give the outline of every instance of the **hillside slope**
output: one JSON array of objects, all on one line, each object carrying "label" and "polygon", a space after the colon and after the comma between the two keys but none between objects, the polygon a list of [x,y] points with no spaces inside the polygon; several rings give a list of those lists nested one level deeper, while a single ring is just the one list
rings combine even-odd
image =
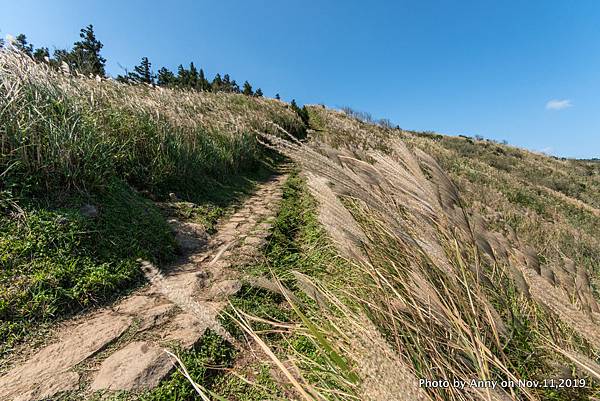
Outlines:
[{"label": "hillside slope", "polygon": [[[586,377],[592,370],[597,381],[599,336],[598,277],[600,218],[598,211],[599,165],[582,161],[560,160],[488,141],[402,131],[360,121],[343,113],[316,106],[310,107],[313,149],[281,144],[277,146],[299,162],[307,171],[312,192],[320,202],[323,223],[346,258],[357,264],[367,283],[353,297],[389,341],[404,364],[404,376],[412,374],[414,384],[419,379],[488,379],[497,381],[525,379],[540,382],[550,378],[565,377]],[[426,389],[434,397],[479,398],[587,399],[598,392],[598,384],[587,380],[588,388],[516,388]],[[372,378],[379,387],[386,387],[379,377]],[[347,286],[356,285],[356,277],[352,274]],[[416,384],[411,390],[418,392],[424,388]],[[356,360],[369,359],[359,353]]]},{"label": "hillside slope", "polygon": [[254,181],[266,178],[270,173],[264,163],[271,158],[256,142],[254,130],[273,131],[274,122],[300,136],[305,128],[297,115],[281,102],[239,95],[187,92],[121,84],[65,75],[16,52],[6,49],[0,52],[0,341],[0,354],[38,325],[105,302],[140,284],[143,278],[136,259],[144,258],[160,264],[174,259],[177,250],[173,235],[164,215],[153,201],[174,199],[191,202],[180,213],[193,217],[210,232],[216,221],[228,207],[250,190]]},{"label": "hillside slope", "polygon": [[[114,335],[107,350],[97,346],[85,362],[75,358],[67,375],[73,380],[56,399],[167,400],[219,399],[390,400],[586,400],[600,397],[600,296],[600,163],[557,159],[489,141],[405,131],[362,121],[342,112],[318,106],[308,107],[308,125],[284,102],[232,94],[177,91],[64,75],[15,52],[1,51],[0,58],[0,337],[5,360],[17,365],[62,331],[54,323],[74,315],[84,320],[90,309],[115,305],[118,297],[161,276],[180,251],[169,221],[174,218],[201,228],[202,234],[234,243],[240,216],[218,223],[285,160],[289,178],[282,185],[277,215],[268,222],[254,221],[248,212],[242,215],[264,231],[251,246],[252,258],[233,257],[226,267],[247,281],[220,279],[228,284],[218,300],[225,309],[214,326],[228,331],[189,334],[188,348],[165,343],[134,325]],[[133,338],[151,342],[161,361],[160,346],[174,351],[188,371],[172,371],[170,364],[153,385],[94,392],[89,383],[109,353]],[[227,244],[208,259],[189,262],[196,280],[206,280],[209,269],[227,250]],[[174,291],[181,305],[198,303],[198,296]],[[158,271],[145,275],[141,266],[158,266]]]},{"label": "hillside slope", "polygon": [[487,140],[387,129],[372,124],[364,123],[339,112],[326,110],[318,106],[311,108],[316,129],[315,137],[331,145],[342,144],[352,147],[364,147],[385,148],[392,138],[401,138],[410,146],[415,146],[431,155],[451,177],[458,186],[462,198],[468,207],[481,214],[502,229],[508,226],[550,263],[559,263],[562,256],[566,256],[583,265],[597,277],[600,258],[600,175],[600,165],[591,161],[583,161],[555,158]]}]

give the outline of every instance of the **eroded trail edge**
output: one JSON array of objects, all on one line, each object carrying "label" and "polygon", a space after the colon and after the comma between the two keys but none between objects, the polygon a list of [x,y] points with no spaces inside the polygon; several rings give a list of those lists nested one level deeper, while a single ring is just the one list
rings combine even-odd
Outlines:
[{"label": "eroded trail edge", "polygon": [[187,256],[163,274],[146,261],[141,264],[150,280],[150,285],[110,306],[64,324],[56,334],[57,341],[40,349],[25,361],[16,365],[0,378],[0,400],[30,401],[51,398],[61,392],[77,391],[83,394],[106,390],[139,390],[154,388],[175,366],[163,349],[177,344],[182,349],[189,349],[200,340],[204,333],[209,328],[227,338],[228,334],[220,327],[217,318],[227,299],[241,288],[240,274],[233,267],[247,262],[258,256],[270,232],[271,222],[275,218],[282,194],[282,183],[286,180],[286,175],[278,175],[259,185],[255,193],[230,217],[218,225],[217,233],[206,241],[201,227],[189,222],[171,221],[183,250],[187,251]]}]

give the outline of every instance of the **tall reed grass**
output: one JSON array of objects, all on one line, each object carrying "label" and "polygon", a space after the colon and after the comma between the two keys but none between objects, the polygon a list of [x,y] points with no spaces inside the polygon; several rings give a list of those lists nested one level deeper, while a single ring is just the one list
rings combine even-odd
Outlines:
[{"label": "tall reed grass", "polygon": [[0,51],[0,175],[5,186],[10,185],[32,190],[45,191],[56,189],[91,189],[101,187],[115,177],[142,188],[157,191],[198,188],[212,179],[218,180],[255,167],[262,153],[254,138],[253,129],[271,130],[265,122],[275,122],[293,131],[303,130],[302,121],[280,102],[240,95],[187,92],[136,85],[123,85],[110,80],[98,81],[61,73],[9,48]]},{"label": "tall reed grass", "polygon": [[[363,130],[363,123],[341,120],[335,124],[345,124],[355,131],[346,146],[340,137],[309,146],[267,134],[263,135],[264,144],[287,155],[302,167],[312,193],[320,205],[320,219],[347,265],[352,280],[344,285],[321,283],[309,278],[311,294],[318,293],[323,313],[310,324],[300,315],[308,335],[325,355],[332,349],[350,360],[350,370],[360,378],[356,391],[360,399],[391,400],[425,399],[454,400],[588,399],[599,394],[597,321],[597,300],[584,266],[560,269],[566,289],[543,270],[557,271],[556,267],[544,262],[512,232],[512,237],[493,230],[484,218],[466,206],[458,188],[433,158],[418,149],[410,150],[400,137],[385,129],[377,139],[370,136],[371,129]],[[561,377],[585,379],[586,386],[562,389],[500,384],[530,380],[540,382]],[[451,386],[439,388],[426,383],[446,379]],[[329,364],[338,370],[340,378],[348,377],[347,367]],[[308,399],[337,399],[322,394]],[[489,385],[469,386],[474,380]],[[466,383],[464,387],[451,385],[455,382]]]}]

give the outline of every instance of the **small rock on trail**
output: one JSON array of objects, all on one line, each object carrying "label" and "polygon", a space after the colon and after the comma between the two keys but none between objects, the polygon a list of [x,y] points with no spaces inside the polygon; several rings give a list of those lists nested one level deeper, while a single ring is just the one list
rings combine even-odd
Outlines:
[{"label": "small rock on trail", "polygon": [[150,389],[156,386],[165,375],[172,369],[173,365],[169,357],[160,346],[144,341],[130,343],[107,358],[102,364],[100,369],[90,387],[91,391],[98,390],[131,390]]}]

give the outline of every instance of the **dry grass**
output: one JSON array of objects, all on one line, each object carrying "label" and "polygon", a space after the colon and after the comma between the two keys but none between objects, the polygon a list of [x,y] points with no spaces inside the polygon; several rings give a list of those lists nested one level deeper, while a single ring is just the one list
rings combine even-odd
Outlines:
[{"label": "dry grass", "polygon": [[[594,377],[597,364],[593,359],[599,349],[597,301],[587,267],[566,259],[562,265],[556,265],[540,258],[514,230],[499,231],[464,200],[458,187],[431,156],[417,148],[410,150],[392,131],[346,118],[338,113],[315,108],[319,113],[317,120],[326,123],[326,129],[319,132],[311,147],[265,134],[264,142],[295,160],[305,172],[312,194],[319,202],[321,222],[354,273],[359,272],[362,279],[326,289],[317,285],[302,285],[322,305],[329,305],[322,315],[326,322],[320,331],[329,345],[351,361],[352,372],[359,375],[361,384],[356,389],[363,399],[448,399],[465,400],[494,399],[539,399],[550,395],[546,390],[531,388],[421,388],[409,385],[420,379],[477,380],[541,380],[551,378],[553,366],[568,364],[579,365],[578,374],[588,378]],[[580,398],[599,392],[596,383],[591,388],[575,390]],[[391,395],[384,390],[398,383],[406,385]],[[371,357],[374,349],[381,359]],[[574,394],[561,395],[570,399]]]},{"label": "dry grass", "polygon": [[10,49],[0,51],[0,176],[21,188],[26,180],[32,190],[52,190],[57,187],[78,188],[92,188],[104,185],[113,177],[123,178],[135,185],[149,189],[183,186],[199,186],[209,178],[217,179],[249,169],[262,156],[254,138],[253,129],[270,130],[271,125],[265,122],[275,122],[296,132],[304,127],[294,112],[278,101],[232,94],[187,92],[136,85],[127,85],[108,80],[99,81],[63,74]]}]

